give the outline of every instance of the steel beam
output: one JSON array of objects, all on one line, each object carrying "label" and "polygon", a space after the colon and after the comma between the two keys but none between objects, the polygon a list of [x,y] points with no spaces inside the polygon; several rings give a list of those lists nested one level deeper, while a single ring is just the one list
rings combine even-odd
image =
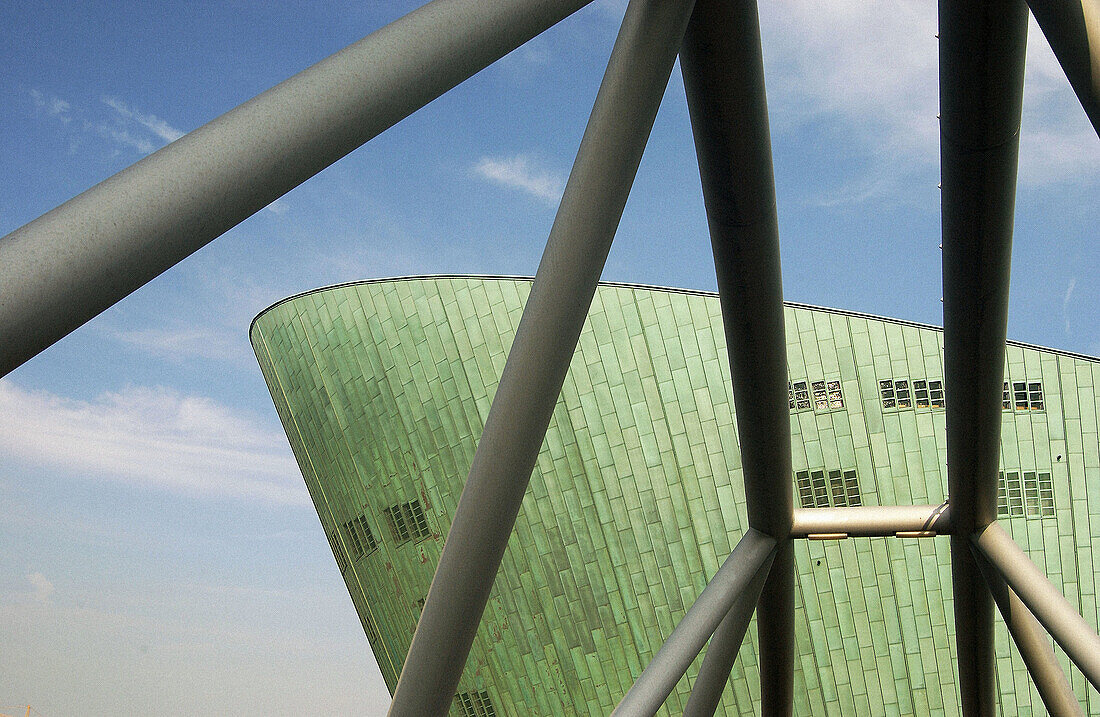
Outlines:
[{"label": "steel beam", "polygon": [[586,4],[590,0],[435,0],[232,110],[0,239],[0,377],[7,373],[257,211],[416,110]]},{"label": "steel beam", "polygon": [[698,0],[680,55],[714,256],[734,391],[738,435],[745,479],[749,525],[781,542],[760,600],[757,617],[761,655],[762,715],[790,715],[793,705],[794,636],[793,551],[788,539],[793,518],[789,410],[787,400],[786,352],[775,193],[757,9],[755,0]]},{"label": "steel beam", "polygon": [[[947,409],[948,488],[955,533],[966,535],[995,519],[1010,262],[1027,16],[1023,0],[939,0],[943,282],[946,389],[951,397]],[[963,714],[967,716],[994,714],[993,602],[964,536],[951,538],[951,550],[957,650]]]},{"label": "steel beam", "polygon": [[548,426],[666,86],[692,7],[691,0],[630,0],[612,53],[482,434],[391,705],[390,715],[405,717],[445,714],[452,700]]},{"label": "steel beam", "polygon": [[1028,4],[1095,130],[1100,136],[1100,0],[1028,0]]},{"label": "steel beam", "polygon": [[1100,690],[1100,639],[1095,628],[1087,622],[997,523],[992,523],[971,539],[992,566],[1077,666],[1096,690]]},{"label": "steel beam", "polygon": [[742,644],[768,572],[768,564],[757,572],[749,586],[736,600],[711,637],[701,666],[684,709],[683,717],[713,717],[718,706]]},{"label": "steel beam", "polygon": [[971,546],[976,555],[978,565],[1016,645],[1048,711],[1054,717],[1085,717],[1081,706],[1057,660],[1046,632],[1018,596],[975,547]]},{"label": "steel beam", "polygon": [[938,505],[890,506],[866,506],[839,508],[821,508],[795,509],[791,534],[792,538],[804,538],[815,535],[842,534],[847,537],[871,537],[894,536],[899,533],[916,534],[950,534],[952,530],[950,509],[948,503]]},{"label": "steel beam", "polygon": [[720,625],[735,608],[745,617],[743,624],[731,625],[731,632],[739,630],[742,637],[777,547],[776,539],[750,527],[732,552],[612,713],[613,717],[650,717],[658,711],[698,654]]}]

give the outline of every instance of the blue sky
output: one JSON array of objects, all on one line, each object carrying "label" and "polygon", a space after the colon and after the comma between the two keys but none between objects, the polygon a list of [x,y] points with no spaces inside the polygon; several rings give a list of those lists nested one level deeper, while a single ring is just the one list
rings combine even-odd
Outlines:
[{"label": "blue sky", "polygon": [[[44,714],[385,713],[386,694],[247,343],[247,324],[258,311],[284,296],[334,282],[415,272],[533,274],[626,3],[600,0],[383,134],[0,381],[0,704],[31,703]],[[935,3],[790,0],[766,6],[761,17],[776,173],[786,299],[941,324]],[[17,3],[0,4],[0,158],[0,236],[175,139],[413,8],[410,2]],[[1100,355],[1100,229],[1100,144],[1034,23],[1029,48],[1009,327],[1009,338]],[[605,279],[709,289],[715,284],[679,68],[675,69],[604,275]]]}]

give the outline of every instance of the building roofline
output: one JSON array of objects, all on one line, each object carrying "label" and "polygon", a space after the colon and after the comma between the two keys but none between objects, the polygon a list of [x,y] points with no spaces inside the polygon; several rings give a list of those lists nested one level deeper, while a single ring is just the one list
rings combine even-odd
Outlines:
[{"label": "building roofline", "polygon": [[[534,277],[518,275],[468,274],[441,273],[437,274],[419,274],[356,280],[328,285],[297,293],[275,302],[258,313],[250,323],[249,332],[250,336],[257,321],[270,311],[284,304],[309,295],[352,286],[410,281],[450,279],[470,279],[500,281],[520,281],[533,282]],[[916,328],[942,332],[944,327],[908,320],[876,315],[864,312],[826,307],[797,302],[783,301],[784,307],[817,311],[851,317],[867,319]],[[717,298],[719,293],[712,291],[658,286],[639,283],[608,281],[599,281],[598,286],[652,291]],[[1021,348],[1030,349],[1093,362],[1100,362],[1100,357],[1008,339],[1005,344]]]}]

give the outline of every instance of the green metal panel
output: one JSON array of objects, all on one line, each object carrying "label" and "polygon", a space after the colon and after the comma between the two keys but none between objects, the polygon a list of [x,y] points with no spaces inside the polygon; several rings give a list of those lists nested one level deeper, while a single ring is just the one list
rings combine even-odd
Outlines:
[{"label": "green metal panel", "polygon": [[[711,294],[619,285],[599,286],[460,686],[467,706],[455,702],[452,715],[478,714],[487,698],[497,714],[597,714],[611,711],[748,526],[719,301]],[[435,277],[347,284],[293,297],[260,314],[250,333],[259,363],[385,680],[393,690],[531,283],[524,279]],[[946,540],[876,539],[797,542],[796,707],[797,714],[958,715],[950,566]],[[837,311],[787,305],[789,378],[806,384],[811,406],[791,409],[793,468],[821,481],[823,501],[836,504],[852,471],[864,505],[942,502],[946,494],[945,412],[919,397],[914,382],[943,381],[942,333],[936,328]],[[1092,542],[1100,533],[1099,363],[1094,359],[1010,344],[1005,367],[1008,383],[1041,384],[1043,405],[1003,411],[1002,469],[1012,478],[1004,522],[1012,535],[1094,626],[1099,618]],[[1043,714],[1043,706],[1002,624],[998,623],[996,665],[1002,715]],[[752,714],[759,699],[756,630],[750,630],[720,707],[729,715]],[[1059,653],[1088,714],[1100,714],[1100,701]],[[681,713],[700,660],[665,703],[669,714]],[[894,404],[883,402],[887,380]]]}]

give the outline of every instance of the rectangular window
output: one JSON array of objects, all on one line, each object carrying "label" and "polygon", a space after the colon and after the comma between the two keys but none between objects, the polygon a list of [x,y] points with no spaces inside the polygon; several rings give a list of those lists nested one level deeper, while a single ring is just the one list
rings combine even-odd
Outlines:
[{"label": "rectangular window", "polygon": [[812,406],[810,400],[810,396],[807,382],[803,381],[793,383],[795,406],[795,411],[809,410]]},{"label": "rectangular window", "polygon": [[814,507],[828,507],[829,503],[827,487],[824,471],[812,471],[811,476],[813,489],[814,503]]},{"label": "rectangular window", "polygon": [[1041,513],[1040,511],[1039,490],[1036,472],[1023,472],[1023,481],[1025,504],[1025,512],[1027,517],[1031,518],[1040,517]]},{"label": "rectangular window", "polygon": [[373,648],[380,641],[380,634],[377,625],[374,620],[372,615],[369,612],[365,614],[364,613],[362,621],[370,643]]},{"label": "rectangular window", "polygon": [[1003,410],[1012,410],[1012,405],[1011,398],[1009,390],[1009,385],[1006,380],[1003,385],[1002,404]]},{"label": "rectangular window", "polygon": [[1028,410],[1028,394],[1025,382],[1013,382],[1013,391],[1015,402],[1015,410]]},{"label": "rectangular window", "polygon": [[847,499],[843,477],[841,470],[831,470],[829,473],[829,481],[833,507],[847,507]]},{"label": "rectangular window", "polygon": [[929,384],[930,398],[931,408],[945,408],[945,396],[942,381],[930,381]]},{"label": "rectangular window", "polygon": [[1029,401],[1031,410],[1044,410],[1044,405],[1042,387],[1040,382],[1029,382],[1028,385]]},{"label": "rectangular window", "polygon": [[885,409],[891,409],[896,407],[894,384],[892,380],[879,380],[880,391],[883,407]]},{"label": "rectangular window", "polygon": [[930,402],[927,382],[923,380],[915,380],[913,383],[914,398],[916,408],[930,408]]},{"label": "rectangular window", "polygon": [[798,471],[796,474],[796,485],[798,489],[800,508],[811,508],[815,507],[812,487],[808,471]]},{"label": "rectangular window", "polygon": [[374,551],[377,547],[377,543],[371,531],[364,515],[360,515],[344,524],[344,532],[347,537],[347,544],[351,553],[351,559],[354,561]]},{"label": "rectangular window", "polygon": [[828,381],[828,389],[829,409],[842,409],[844,405],[840,381]]},{"label": "rectangular window", "polygon": [[396,542],[400,544],[413,540],[418,540],[432,536],[419,500],[414,500],[409,502],[392,506],[384,511]]},{"label": "rectangular window", "polygon": [[894,382],[897,405],[899,409],[912,407],[908,382],[904,380],[897,380]]},{"label": "rectangular window", "polygon": [[793,411],[795,408],[795,403],[793,387],[792,383],[788,381],[789,403],[789,409]]},{"label": "rectangular window", "polygon": [[1040,515],[1043,517],[1051,517],[1055,515],[1055,508],[1051,473],[1047,472],[1040,472],[1038,475],[1039,497],[1040,503]]},{"label": "rectangular window", "polygon": [[341,574],[345,572],[348,566],[347,557],[339,541],[338,535],[334,532],[327,535],[328,539],[339,569]]},{"label": "rectangular window", "polygon": [[847,496],[847,505],[851,507],[862,506],[861,495],[859,489],[857,474],[855,470],[849,470],[844,472],[844,478]]},{"label": "rectangular window", "polygon": [[463,717],[495,717],[495,712],[488,693],[484,691],[472,691],[457,694],[455,700],[460,707]]},{"label": "rectangular window", "polygon": [[1007,485],[1004,471],[999,471],[999,478],[997,504],[997,509],[998,517],[1008,517],[1009,513],[1007,498]]},{"label": "rectangular window", "polygon": [[824,411],[828,410],[828,400],[825,381],[814,381],[812,384],[815,411]]},{"label": "rectangular window", "polygon": [[1023,496],[1020,475],[1018,472],[1007,472],[1006,478],[1009,514],[1011,517],[1024,516],[1024,511]]}]

